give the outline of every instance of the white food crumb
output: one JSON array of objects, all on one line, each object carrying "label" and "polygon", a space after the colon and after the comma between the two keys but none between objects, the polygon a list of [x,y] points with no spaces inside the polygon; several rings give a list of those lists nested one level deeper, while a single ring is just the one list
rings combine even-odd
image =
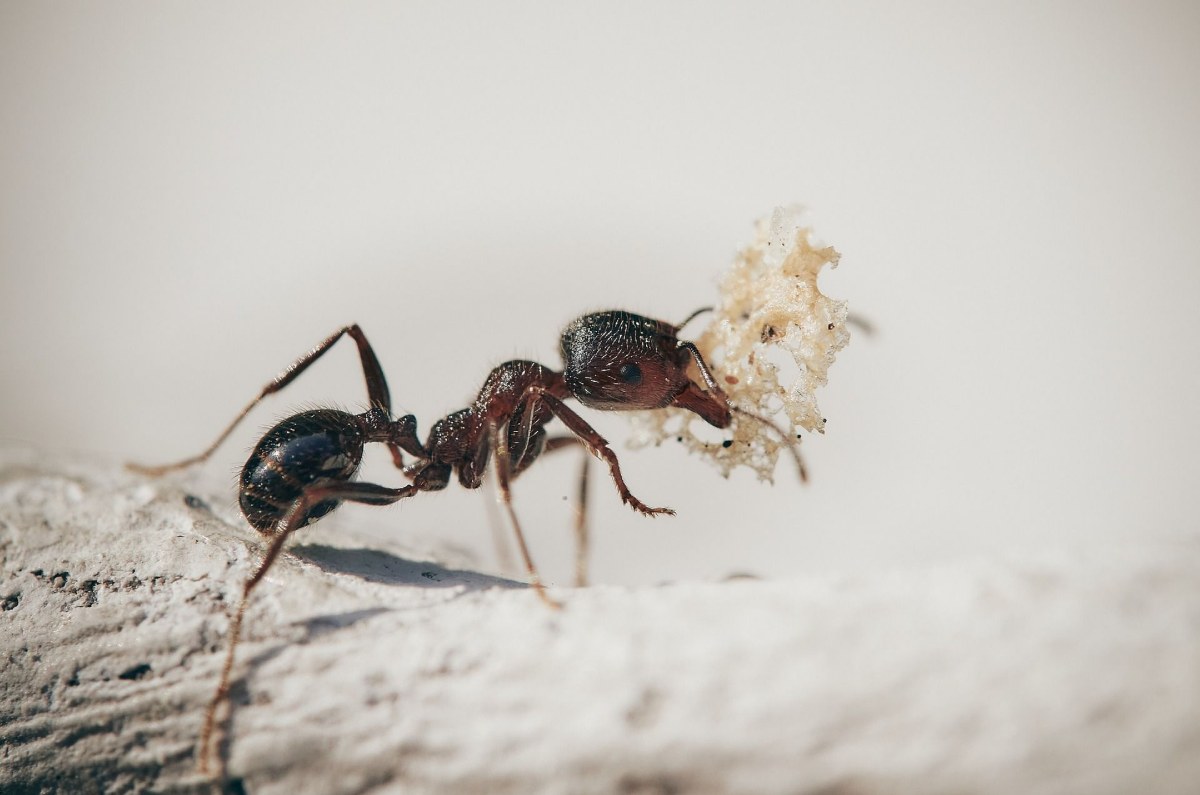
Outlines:
[{"label": "white food crumb", "polygon": [[[715,463],[725,477],[738,465],[752,468],[761,480],[771,481],[782,446],[798,436],[800,429],[824,433],[825,420],[816,401],[815,389],[826,384],[828,368],[848,342],[847,303],[824,296],[816,285],[819,273],[826,264],[836,268],[840,255],[834,248],[821,246],[808,225],[803,206],[777,207],[770,216],[756,222],[756,240],[740,252],[720,284],[720,299],[705,330],[694,340],[732,406],[791,429],[785,441],[776,430],[735,411],[730,428],[720,431],[707,426],[694,413],[676,408],[627,413],[633,426],[632,446],[640,447],[674,438]],[[788,380],[792,367],[780,353],[789,353],[797,372]]]}]

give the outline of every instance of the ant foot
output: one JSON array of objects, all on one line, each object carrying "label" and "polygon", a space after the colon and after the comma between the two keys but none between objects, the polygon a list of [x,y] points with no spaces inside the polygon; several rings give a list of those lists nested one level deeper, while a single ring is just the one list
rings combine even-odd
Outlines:
[{"label": "ant foot", "polygon": [[648,516],[663,515],[667,515],[674,516],[676,513],[674,509],[662,507],[649,507],[631,495],[624,496],[624,502],[638,512]]},{"label": "ant foot", "polygon": [[132,462],[126,462],[124,466],[126,470],[132,473],[148,477],[160,477],[176,467],[168,465],[159,465],[157,466],[145,465]]},{"label": "ant foot", "polygon": [[539,581],[534,580],[531,584],[540,600],[550,609],[556,611],[563,609],[563,604],[551,598],[547,593],[544,585]]}]

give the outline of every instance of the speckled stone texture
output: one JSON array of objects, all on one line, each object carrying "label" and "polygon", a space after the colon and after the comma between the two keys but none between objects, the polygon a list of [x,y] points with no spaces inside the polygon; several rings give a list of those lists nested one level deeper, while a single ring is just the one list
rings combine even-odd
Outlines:
[{"label": "speckled stone texture", "polygon": [[0,678],[0,792],[423,793],[1055,793],[1192,793],[1200,791],[1200,550],[1189,545],[1056,551],[1021,559],[983,560],[879,576],[685,583],[638,589],[606,587],[553,591],[566,609],[550,612],[522,584],[424,561],[409,551],[363,547],[348,527],[304,529],[255,595],[235,673],[232,708],[221,747],[226,777],[214,783],[192,772],[203,708],[217,679],[229,606],[261,550],[261,538],[217,505],[229,496],[188,493],[189,477],[147,482],[112,465],[0,452]]}]

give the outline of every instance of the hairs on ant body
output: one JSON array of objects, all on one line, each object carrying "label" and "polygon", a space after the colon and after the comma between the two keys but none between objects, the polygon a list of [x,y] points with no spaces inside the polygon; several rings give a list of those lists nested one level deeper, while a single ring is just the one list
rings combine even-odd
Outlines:
[{"label": "hairs on ant body", "polygon": [[[194,457],[164,466],[129,465],[134,471],[155,476],[205,461],[260,401],[287,386],[346,335],[356,342],[367,387],[370,407],[359,415],[332,409],[313,409],[290,416],[271,428],[256,445],[241,471],[239,503],[247,522],[270,539],[266,553],[243,585],[240,601],[232,619],[220,681],[207,708],[198,751],[199,769],[206,771],[217,711],[228,695],[235,654],[250,595],[266,575],[292,533],[330,513],[344,501],[380,506],[448,487],[453,475],[465,489],[479,489],[489,464],[495,472],[499,499],[510,522],[532,587],[546,606],[559,607],[547,594],[530,555],[512,504],[510,483],[544,453],[577,445],[606,464],[621,500],[642,515],[675,514],[670,508],[649,506],[631,493],[623,478],[617,457],[605,439],[565,401],[572,399],[589,408],[614,411],[683,408],[718,428],[728,428],[736,411],[790,438],[767,420],[732,406],[694,343],[678,339],[678,331],[702,309],[677,326],[623,311],[607,311],[585,315],[571,322],[561,335],[562,372],[525,359],[505,362],[491,371],[472,404],[433,423],[424,442],[419,440],[415,416],[392,417],[390,393],[380,364],[361,327],[352,324],[334,333],[271,380],[205,451]],[[410,483],[396,488],[355,480],[366,443],[386,444],[394,463]],[[586,469],[584,465],[576,527],[581,557],[586,547],[587,530],[583,518]],[[570,435],[547,436],[546,425],[557,418]],[[705,386],[695,383],[687,371],[695,366]],[[793,439],[789,446],[800,465]]]}]

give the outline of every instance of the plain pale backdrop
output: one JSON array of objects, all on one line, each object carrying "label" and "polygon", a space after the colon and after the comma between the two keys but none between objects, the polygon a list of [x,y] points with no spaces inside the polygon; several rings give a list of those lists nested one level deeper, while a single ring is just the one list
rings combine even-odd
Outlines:
[{"label": "plain pale backdrop", "polygon": [[[383,361],[398,409],[416,413],[423,428],[471,398],[492,365],[525,356],[557,366],[557,332],[581,312],[617,306],[674,321],[714,299],[714,282],[757,218],[779,203],[807,203],[819,233],[844,256],[821,285],[877,325],[877,336],[852,340],[820,397],[829,433],[804,444],[814,479],[803,489],[782,465],[773,489],[744,475],[728,481],[676,448],[621,453],[628,483],[644,501],[676,507],[678,517],[646,520],[620,505],[605,478],[593,481],[596,579],[621,583],[907,566],[1037,547],[1136,544],[1149,538],[1197,537],[1200,362],[1200,7],[1193,3],[889,4],[11,3],[0,4],[0,442],[157,463],[198,452],[272,374],[343,323],[362,323]],[[346,508],[330,519],[389,537],[465,549],[482,567],[494,566],[484,496],[452,489],[388,509]],[[366,395],[350,345],[259,411],[194,481],[233,505],[233,475],[260,430],[295,407],[319,402],[359,408]],[[567,454],[542,462],[516,485],[517,507],[548,580],[569,580],[569,502],[579,461]],[[614,442],[625,435],[620,418],[587,413]],[[400,482],[383,457],[371,457],[368,479]]]}]

